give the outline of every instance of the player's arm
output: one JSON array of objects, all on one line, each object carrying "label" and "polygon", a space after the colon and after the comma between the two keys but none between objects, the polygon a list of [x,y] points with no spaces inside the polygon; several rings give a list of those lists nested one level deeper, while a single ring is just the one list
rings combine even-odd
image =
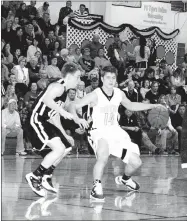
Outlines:
[{"label": "player's arm", "polygon": [[73,114],[75,123],[79,124],[79,126],[83,126],[84,128],[88,128],[89,125],[88,125],[87,121],[83,120],[85,119],[79,119],[79,118],[77,114],[77,110],[83,107],[92,103],[97,103],[97,96],[95,92],[92,92],[88,94],[81,99],[71,103],[70,104],[68,107],[68,112],[72,113]]},{"label": "player's arm", "polygon": [[54,110],[66,119],[71,119],[73,118],[72,114],[71,114],[66,111],[55,102],[54,99],[61,96],[64,92],[64,88],[61,84],[57,83],[53,83],[49,85],[47,90],[43,98],[43,101],[45,105],[53,110]]},{"label": "player's arm", "polygon": [[126,108],[131,111],[141,111],[151,109],[162,105],[159,104],[146,104],[138,102],[132,102],[126,97],[125,93],[121,91],[122,95],[122,100],[121,104]]}]

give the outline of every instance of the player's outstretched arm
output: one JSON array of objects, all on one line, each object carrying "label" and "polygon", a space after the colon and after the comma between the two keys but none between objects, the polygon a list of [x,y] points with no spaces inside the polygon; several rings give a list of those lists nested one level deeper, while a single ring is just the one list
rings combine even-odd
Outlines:
[{"label": "player's outstretched arm", "polygon": [[122,95],[122,100],[121,104],[126,108],[131,111],[141,111],[150,109],[155,108],[160,106],[164,107],[163,105],[159,104],[146,104],[138,102],[132,102],[126,97],[125,93],[121,91]]},{"label": "player's outstretched arm", "polygon": [[85,119],[79,119],[78,115],[77,114],[77,110],[83,107],[92,103],[95,104],[97,103],[97,96],[95,92],[92,92],[88,94],[84,97],[82,99],[78,100],[75,102],[70,103],[69,108],[68,106],[68,111],[73,114],[75,123],[76,123],[81,127],[88,128],[89,125],[88,125],[87,121],[83,120]]},{"label": "player's outstretched arm", "polygon": [[61,96],[64,92],[64,88],[61,84],[57,83],[52,83],[47,89],[47,90],[43,98],[43,101],[45,105],[53,110],[54,110],[66,119],[72,119],[73,117],[73,115],[64,110],[64,109],[57,104],[56,103],[54,100],[56,98]]}]

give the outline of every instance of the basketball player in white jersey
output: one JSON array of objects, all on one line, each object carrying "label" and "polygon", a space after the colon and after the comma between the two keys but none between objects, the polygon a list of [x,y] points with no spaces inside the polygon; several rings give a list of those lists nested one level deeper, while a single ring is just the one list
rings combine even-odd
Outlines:
[{"label": "basketball player in white jersey", "polygon": [[73,119],[76,123],[80,125],[80,122],[86,120],[74,119],[72,113],[67,112],[63,109],[61,105],[64,100],[65,91],[71,88],[76,88],[76,87],[80,80],[81,73],[77,66],[73,63],[66,63],[62,70],[63,78],[57,81],[52,83],[43,91],[39,94],[33,106],[33,110],[30,119],[30,133],[31,141],[33,148],[38,150],[44,159],[36,170],[32,173],[26,174],[26,179],[32,190],[38,195],[44,197],[46,194],[44,188],[49,191],[56,193],[58,191],[53,187],[51,177],[52,177],[52,173],[55,168],[60,162],[67,152],[71,149],[72,145],[72,140],[65,132],[63,128],[60,124],[60,116],[62,116],[66,119]]},{"label": "basketball player in white jersey", "polygon": [[146,104],[135,102],[131,102],[120,89],[114,87],[116,82],[117,73],[116,69],[112,66],[108,66],[103,68],[101,76],[101,79],[103,83],[103,86],[94,90],[79,101],[73,104],[69,107],[69,111],[77,117],[76,110],[86,105],[90,105],[93,109],[92,116],[92,124],[89,130],[89,134],[88,139],[93,148],[97,158],[96,163],[93,170],[93,176],[94,180],[93,184],[93,188],[90,195],[90,198],[95,200],[102,201],[106,200],[103,193],[101,182],[102,177],[104,168],[107,163],[110,154],[122,159],[122,161],[126,164],[125,171],[124,175],[116,178],[116,183],[123,184],[132,190],[138,191],[140,187],[138,183],[132,180],[131,176],[141,165],[140,153],[139,148],[136,144],[132,143],[128,134],[119,126],[117,118],[119,105],[121,104],[128,109],[132,111],[141,111],[151,109],[161,105],[155,104]]}]

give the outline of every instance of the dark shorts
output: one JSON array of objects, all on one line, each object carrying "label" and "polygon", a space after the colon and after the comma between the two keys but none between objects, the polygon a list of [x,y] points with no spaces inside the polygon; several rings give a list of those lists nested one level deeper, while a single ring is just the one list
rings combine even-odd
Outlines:
[{"label": "dark shorts", "polygon": [[71,145],[65,137],[57,127],[47,121],[40,118],[38,118],[37,121],[32,122],[30,125],[29,135],[31,144],[32,144],[33,148],[39,151],[41,151],[45,149],[49,149],[51,148],[47,146],[47,142],[54,138],[59,137],[66,148],[71,147]]}]

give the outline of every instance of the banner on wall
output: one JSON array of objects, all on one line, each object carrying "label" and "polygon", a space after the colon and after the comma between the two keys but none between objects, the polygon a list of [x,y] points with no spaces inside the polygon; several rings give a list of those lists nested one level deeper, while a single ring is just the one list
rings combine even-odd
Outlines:
[{"label": "banner on wall", "polygon": [[147,28],[153,26],[159,27],[160,28],[166,32],[170,33],[174,28],[174,14],[171,10],[171,3],[150,1],[152,2],[146,1],[142,1],[141,3],[141,7],[137,8],[131,7],[124,7],[124,5],[115,5],[110,3],[107,3],[106,13],[105,17],[105,21],[109,24],[114,25],[112,26],[117,26],[124,23],[128,23],[138,28]]},{"label": "banner on wall", "polygon": [[120,6],[130,7],[137,8],[141,8],[141,1],[126,1],[120,0],[122,1],[117,1],[113,2],[112,6],[113,5]]},{"label": "banner on wall", "polygon": [[164,27],[170,24],[171,22],[171,18],[170,14],[171,10],[171,4],[169,3],[151,2],[143,2],[142,5],[142,13],[141,11],[142,22],[148,25],[149,26],[160,26]]}]

